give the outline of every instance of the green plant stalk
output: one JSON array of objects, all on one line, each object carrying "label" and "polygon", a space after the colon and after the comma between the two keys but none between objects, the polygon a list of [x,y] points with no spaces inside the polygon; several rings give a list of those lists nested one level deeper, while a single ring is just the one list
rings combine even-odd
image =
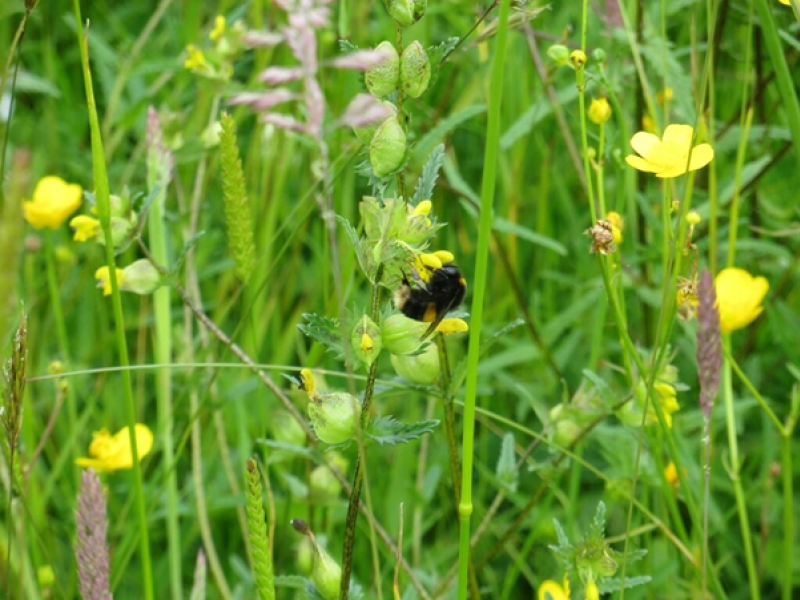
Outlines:
[{"label": "green plant stalk", "polygon": [[488,259],[496,181],[500,131],[500,114],[502,98],[510,0],[502,0],[499,16],[499,24],[491,77],[491,83],[488,113],[487,138],[484,160],[478,240],[476,258],[474,292],[471,310],[471,331],[468,349],[462,451],[463,462],[461,500],[459,504],[460,535],[459,544],[459,600],[466,600],[469,577],[470,540],[471,516],[473,511],[472,498],[472,485],[477,382],[484,299],[488,270]]},{"label": "green plant stalk", "polygon": [[[746,564],[750,589],[750,599],[759,600],[760,596],[758,577],[751,538],[749,521],[744,493],[740,477],[740,464],[736,431],[732,384],[732,371],[730,361],[726,358],[723,364],[723,394],[725,406],[730,459],[729,475],[733,483],[745,554]],[[730,349],[730,334],[723,334],[723,346],[729,353]]]},{"label": "green plant stalk", "polygon": [[[364,467],[361,463],[367,459],[364,445],[360,443],[358,457],[355,468],[354,481],[348,505],[342,560],[342,575],[340,593],[340,600],[347,600],[349,594],[356,529],[359,507],[364,480]],[[377,375],[377,361],[374,361],[369,370],[362,404],[360,422],[361,435],[367,428]],[[380,303],[381,289],[380,284],[383,274],[383,265],[381,264],[376,271],[372,294],[371,317],[373,321],[378,322],[380,315]]]},{"label": "green plant stalk", "polygon": [[702,569],[701,573],[702,589],[702,593],[701,597],[705,598],[707,593],[708,573],[708,517],[710,505],[711,439],[710,416],[703,415],[703,435],[702,440],[704,451],[703,459],[704,463],[703,469],[704,473],[703,512],[702,537]]},{"label": "green plant stalk", "polygon": [[[166,519],[171,593],[173,598],[183,597],[181,567],[181,545],[178,512],[178,493],[177,474],[173,466],[175,461],[173,432],[174,426],[171,369],[167,366],[161,366],[156,372],[156,394],[160,429],[163,443],[164,468],[168,475],[166,480],[167,512]],[[172,358],[170,287],[164,285],[153,293],[155,319],[154,336],[154,354],[155,362],[160,365],[170,365]],[[154,259],[161,265],[169,265],[165,213],[166,192],[164,187],[165,181],[158,181],[158,176],[150,176],[154,180],[148,182],[151,190],[156,185],[162,185],[150,208],[148,220],[150,248]]]},{"label": "green plant stalk", "polygon": [[772,3],[765,0],[754,0],[761,26],[764,41],[774,69],[780,93],[781,102],[780,106],[784,109],[787,121],[794,143],[796,159],[800,167],[800,105],[794,83],[788,67],[772,12]]},{"label": "green plant stalk", "polygon": [[599,214],[603,219],[607,214],[605,199],[604,182],[604,167],[605,137],[605,123],[601,123],[599,126],[599,140],[597,158],[598,162],[596,171],[597,177],[597,184],[598,188],[597,192],[599,205]]},{"label": "green plant stalk", "polygon": [[[136,410],[129,367],[130,363],[125,335],[125,323],[119,286],[116,275],[116,264],[112,244],[104,245],[112,292],[112,303],[120,364],[123,368],[121,375],[124,392],[130,443],[133,461],[131,475],[135,498],[140,540],[140,557],[142,569],[142,590],[145,600],[153,600],[153,580],[147,519],[141,468],[135,434]],[[103,145],[94,94],[88,54],[88,38],[84,33],[79,0],[73,0],[74,13],[84,79],[87,108],[90,124],[93,173],[99,220],[106,240],[112,240],[112,233],[110,219],[110,197],[108,177],[104,156]]]},{"label": "green plant stalk", "polygon": [[793,479],[792,436],[794,426],[787,425],[782,433],[782,462],[781,466],[783,495],[783,556],[781,557],[783,570],[782,587],[782,600],[791,600],[793,596],[793,569],[794,547]]},{"label": "green plant stalk", "polygon": [[[707,130],[707,142],[713,147],[715,143],[715,123],[714,119],[716,102],[714,67],[714,30],[715,24],[711,17],[713,13],[712,0],[706,0],[706,11],[709,16],[707,20],[708,60],[708,71],[709,75],[706,88],[709,117],[706,122]],[[717,237],[718,223],[718,205],[716,161],[712,160],[708,167],[709,231],[709,266],[712,276],[717,273],[718,243]],[[745,94],[743,90],[742,99],[745,103]],[[752,28],[752,17],[749,24]],[[746,51],[749,53],[749,43]],[[663,39],[667,39],[664,34]]]},{"label": "green plant stalk", "polygon": [[735,251],[738,228],[739,200],[740,198],[741,180],[747,148],[748,142],[748,138],[753,116],[753,110],[751,106],[742,117],[744,122],[737,152],[734,180],[734,190],[730,209],[727,266],[732,268],[735,263]]},{"label": "green plant stalk", "polygon": [[[52,231],[45,231],[45,254],[47,277],[51,307],[55,324],[60,356],[66,364],[70,366],[69,338],[66,329],[59,285],[55,262],[55,244]],[[68,386],[67,391],[67,414],[68,426],[71,431],[76,429],[78,420],[77,401],[73,386]],[[80,475],[78,469],[73,469],[76,490],[79,483]],[[74,447],[71,453],[73,460],[77,454]]]}]

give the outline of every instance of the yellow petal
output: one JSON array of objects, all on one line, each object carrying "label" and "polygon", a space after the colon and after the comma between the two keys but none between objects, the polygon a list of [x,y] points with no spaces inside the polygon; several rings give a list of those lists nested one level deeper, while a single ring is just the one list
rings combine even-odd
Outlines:
[{"label": "yellow petal", "polygon": [[422,264],[423,265],[431,269],[440,269],[442,266],[442,260],[435,254],[431,254],[423,253],[418,256]]},{"label": "yellow petal", "polygon": [[714,157],[714,152],[712,147],[708,144],[700,144],[692,149],[689,167],[689,171],[694,171],[703,167],[710,163]]},{"label": "yellow petal", "polygon": [[650,173],[656,173],[663,171],[663,167],[649,162],[641,157],[634,155],[628,155],[625,160],[629,165],[638,170]]},{"label": "yellow petal", "polygon": [[455,259],[454,254],[448,251],[444,250],[440,250],[433,253],[441,262],[444,266],[444,264],[452,263]]},{"label": "yellow petal", "polygon": [[753,278],[751,274],[745,270],[737,268],[727,268],[720,272],[715,279],[715,285],[717,296],[717,303],[720,319],[720,325],[722,333],[728,333],[747,326],[759,316],[763,310],[761,304],[769,288],[768,281],[764,277]]},{"label": "yellow petal", "polygon": [[688,149],[691,145],[694,133],[693,127],[683,124],[672,124],[667,126],[664,132],[662,140],[665,142],[673,143],[680,148]]},{"label": "yellow petal", "polygon": [[449,318],[441,320],[443,321],[437,326],[436,331],[440,332],[446,335],[451,334],[467,332],[469,328],[468,324],[463,320],[459,318]]},{"label": "yellow petal", "polygon": [[423,200],[418,203],[418,205],[413,209],[412,214],[415,215],[428,215],[432,208],[432,202],[429,200]]},{"label": "yellow petal", "polygon": [[81,242],[87,241],[97,235],[100,227],[100,224],[98,220],[86,215],[79,215],[71,220],[69,224],[74,231],[74,240]]},{"label": "yellow petal", "polygon": [[646,159],[661,144],[661,140],[654,134],[646,132],[637,132],[631,139],[631,147],[640,155]]},{"label": "yellow petal", "polygon": [[538,600],[569,600],[569,596],[565,592],[563,586],[552,580],[545,580],[538,590]]}]

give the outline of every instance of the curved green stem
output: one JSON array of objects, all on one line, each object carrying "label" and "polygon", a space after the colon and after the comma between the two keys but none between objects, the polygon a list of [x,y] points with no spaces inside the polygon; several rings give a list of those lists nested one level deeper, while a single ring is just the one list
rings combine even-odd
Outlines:
[{"label": "curved green stem", "polygon": [[477,379],[485,290],[487,284],[489,243],[491,232],[493,204],[495,193],[500,131],[500,116],[507,37],[510,0],[503,0],[500,8],[498,32],[492,71],[482,189],[473,301],[471,309],[472,321],[467,360],[467,370],[462,447],[463,464],[461,500],[459,504],[460,533],[459,540],[459,600],[465,600],[468,588],[472,506],[472,485]]},{"label": "curved green stem", "polygon": [[[125,333],[125,323],[119,286],[116,274],[116,263],[112,243],[104,245],[112,292],[112,303],[120,364],[126,369],[121,372],[128,424],[129,438],[133,460],[131,476],[135,497],[137,515],[138,519],[142,576],[142,590],[145,600],[153,600],[153,580],[146,509],[141,468],[135,433],[136,409],[129,367],[129,358]],[[83,72],[88,114],[90,123],[93,173],[99,220],[106,240],[112,240],[112,232],[110,220],[110,192],[99,122],[93,89],[88,52],[88,37],[84,32],[79,0],[73,0],[74,11]]]}]

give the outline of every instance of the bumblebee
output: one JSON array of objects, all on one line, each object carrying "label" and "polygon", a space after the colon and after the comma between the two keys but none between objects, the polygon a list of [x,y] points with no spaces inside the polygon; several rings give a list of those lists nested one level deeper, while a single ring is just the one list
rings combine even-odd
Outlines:
[{"label": "bumblebee", "polygon": [[394,295],[394,304],[406,317],[431,324],[420,339],[423,340],[430,336],[439,324],[449,312],[460,305],[464,298],[466,290],[466,281],[456,265],[451,262],[444,264],[439,268],[428,270],[426,279],[422,279],[416,269],[413,270],[414,282],[413,287],[404,272],[402,285],[397,289]]}]

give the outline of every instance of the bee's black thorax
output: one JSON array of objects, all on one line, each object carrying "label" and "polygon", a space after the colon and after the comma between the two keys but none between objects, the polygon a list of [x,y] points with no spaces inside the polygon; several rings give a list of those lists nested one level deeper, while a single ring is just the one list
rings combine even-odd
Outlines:
[{"label": "bee's black thorax", "polygon": [[430,278],[427,282],[420,281],[418,287],[412,287],[406,278],[401,286],[395,293],[395,306],[406,316],[417,321],[428,322],[440,321],[446,313],[461,304],[464,298],[466,287],[466,282],[457,267],[452,263],[448,263],[437,269],[432,270]]}]

